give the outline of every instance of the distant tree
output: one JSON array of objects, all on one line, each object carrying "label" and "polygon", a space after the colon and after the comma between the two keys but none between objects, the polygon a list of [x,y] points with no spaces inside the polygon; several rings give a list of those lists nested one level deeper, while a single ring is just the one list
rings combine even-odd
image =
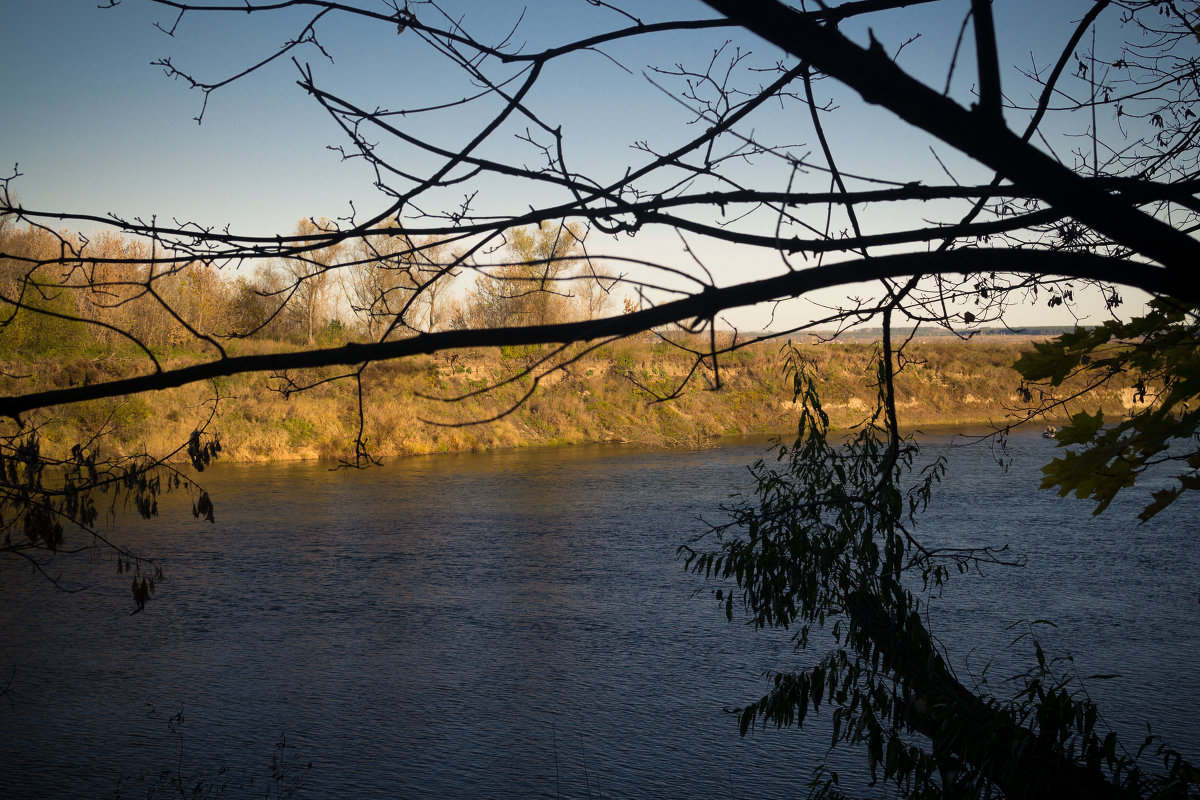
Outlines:
[{"label": "distant tree", "polygon": [[239,274],[228,288],[228,304],[226,310],[228,334],[241,337],[247,337],[260,334],[269,323],[274,307],[269,301],[266,290],[261,281]]},{"label": "distant tree", "polygon": [[565,320],[571,296],[567,273],[576,268],[581,258],[584,233],[579,225],[543,221],[536,226],[514,228],[505,232],[506,243],[501,252],[505,257],[501,263],[479,275],[472,291],[473,316],[478,327],[543,326]]},{"label": "distant tree", "polygon": [[0,306],[0,351],[32,360],[71,353],[83,349],[88,341],[88,330],[79,317],[79,306],[87,301],[74,288],[71,266],[41,267],[38,262],[56,255],[55,236],[38,228],[13,224],[11,215],[0,228]]},{"label": "distant tree", "polygon": [[172,304],[186,321],[197,330],[217,334],[228,334],[230,327],[226,317],[230,302],[230,287],[216,268],[208,265],[198,264],[188,266],[180,275],[175,288],[177,299]]},{"label": "distant tree", "polygon": [[325,236],[337,231],[332,222],[325,218],[299,220],[294,233],[300,239],[302,249],[290,257],[281,259],[277,266],[280,274],[276,292],[284,298],[283,312],[286,318],[292,319],[302,338],[311,346],[315,343],[317,333],[328,320],[331,310],[334,269],[339,268],[345,247],[339,243],[324,245]]},{"label": "distant tree", "polygon": [[593,320],[605,317],[613,303],[612,291],[621,282],[602,265],[585,264],[573,285],[578,298],[579,314],[581,319]]},{"label": "distant tree", "polygon": [[387,336],[434,330],[438,323],[444,291],[452,276],[451,264],[453,257],[438,237],[427,237],[417,240],[402,234],[384,239],[358,239],[354,245],[354,259],[347,278],[347,291],[353,311],[364,324],[368,338],[378,340]]}]

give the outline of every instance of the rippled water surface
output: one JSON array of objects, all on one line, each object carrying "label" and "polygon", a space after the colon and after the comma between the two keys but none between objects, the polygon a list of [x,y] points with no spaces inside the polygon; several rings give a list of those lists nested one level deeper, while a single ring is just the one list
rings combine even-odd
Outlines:
[{"label": "rippled water surface", "polygon": [[[238,783],[268,778],[274,744],[286,733],[288,751],[311,763],[302,797],[799,797],[824,738],[772,729],[741,740],[727,709],[761,694],[763,670],[801,663],[783,637],[728,623],[675,559],[676,548],[719,516],[717,505],[749,484],[746,466],[765,450],[756,442],[697,452],[656,452],[599,447],[410,459],[365,472],[331,472],[323,465],[217,466],[204,478],[217,503],[217,525],[200,524],[168,500],[163,520],[122,523],[115,535],[160,558],[168,580],[143,614],[132,615],[127,583],[108,561],[60,560],[64,581],[88,584],[81,594],[57,593],[15,561],[0,564],[0,671],[11,687],[0,701],[0,793],[7,797],[103,797],[180,763],[179,741],[169,734],[165,718],[183,709],[183,771],[215,774],[223,764]],[[928,437],[924,453],[947,455],[952,465],[922,529],[934,541],[964,544],[1010,544],[1030,565],[953,579],[929,620],[964,675],[989,661],[1022,663],[1003,647],[1023,629],[1004,630],[1012,621],[1049,618],[1061,625],[1044,633],[1051,652],[1073,652],[1081,673],[1120,672],[1123,678],[1092,683],[1109,723],[1139,735],[1145,718],[1188,755],[1199,756],[1200,563],[1196,498],[1187,498],[1149,525],[1136,526],[1137,497],[1094,519],[1085,504],[1032,490],[1054,444],[1034,437],[1013,440],[1014,464],[1004,473],[985,448],[954,448],[948,438]]]}]

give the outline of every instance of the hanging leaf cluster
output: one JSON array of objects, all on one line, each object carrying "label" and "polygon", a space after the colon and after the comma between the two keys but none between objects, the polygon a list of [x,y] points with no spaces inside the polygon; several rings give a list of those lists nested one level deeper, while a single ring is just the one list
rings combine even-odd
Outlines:
[{"label": "hanging leaf cluster", "polygon": [[[923,620],[924,606],[949,577],[978,565],[1005,563],[1003,548],[927,547],[917,535],[917,522],[947,468],[941,459],[919,467],[917,443],[896,433],[887,371],[881,364],[878,411],[847,437],[832,435],[816,389],[815,368],[793,352],[787,363],[800,417],[795,442],[774,448],[775,460],[760,459],[751,469],[755,492],[726,508],[730,519],[679,551],[689,572],[725,584],[714,593],[728,620],[740,609],[751,626],[789,630],[798,656],[807,654],[805,667],[770,673],[768,693],[737,711],[743,736],[758,726],[802,727],[811,715],[825,712],[832,720],[831,748],[854,748],[863,754],[872,783],[884,781],[905,797],[1189,797],[1187,762],[1160,745],[1159,754],[1174,760],[1165,775],[1149,776],[1103,725],[1074,673],[1049,658],[1034,641],[1034,668],[1003,684],[1017,693],[999,698],[985,685],[964,686]],[[813,776],[813,796],[842,798],[841,777],[823,764]],[[699,546],[709,536],[717,541],[707,550]]]},{"label": "hanging leaf cluster", "polygon": [[1083,373],[1097,383],[1124,374],[1134,384],[1132,412],[1120,420],[1106,420],[1101,412],[1077,411],[1056,438],[1065,451],[1044,468],[1043,487],[1095,501],[1095,514],[1102,513],[1121,490],[1132,487],[1147,470],[1163,464],[1174,484],[1157,490],[1139,516],[1145,522],[1171,504],[1183,491],[1200,488],[1200,449],[1196,437],[1200,427],[1200,353],[1195,346],[1200,334],[1200,308],[1162,297],[1151,302],[1147,315],[1125,322],[1113,320],[1092,328],[1081,328],[1046,342],[1037,343],[1014,365],[1025,380],[1060,387],[1068,377]]},{"label": "hanging leaf cluster", "polygon": [[[24,557],[33,568],[58,585],[58,578],[45,570],[54,556],[86,550],[108,549],[116,555],[118,574],[132,573],[132,593],[137,610],[141,610],[162,579],[161,569],[107,537],[101,530],[101,519],[118,520],[123,513],[134,512],[145,520],[159,516],[159,496],[180,488],[193,497],[193,515],[214,521],[214,507],[210,495],[167,461],[143,456],[103,457],[98,448],[75,444],[66,458],[54,458],[45,453],[37,430],[23,436],[0,439],[0,553]],[[199,431],[193,433],[185,450],[197,471],[208,465],[220,451],[219,442]]]}]

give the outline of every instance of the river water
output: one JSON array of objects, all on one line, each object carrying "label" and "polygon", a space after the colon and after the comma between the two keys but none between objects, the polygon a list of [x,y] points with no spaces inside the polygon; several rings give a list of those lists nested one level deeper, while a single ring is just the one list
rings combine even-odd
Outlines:
[{"label": "river water", "polygon": [[[181,502],[165,501],[163,517],[149,524],[124,520],[113,534],[160,559],[167,580],[143,613],[134,615],[127,585],[109,560],[60,559],[63,581],[89,587],[75,595],[54,590],[13,559],[0,564],[0,680],[10,683],[0,702],[0,796],[80,798],[141,796],[163,769],[265,789],[277,741],[307,765],[300,797],[493,798],[760,798],[805,796],[808,772],[825,750],[823,733],[765,730],[741,739],[728,709],[762,694],[762,671],[803,664],[784,636],[726,622],[705,586],[684,572],[674,554],[733,493],[750,488],[746,465],[764,453],[764,442],[743,442],[698,452],[656,452],[618,447],[590,447],[417,458],[362,472],[331,472],[326,464],[217,465],[203,477],[217,503],[217,524],[196,523]],[[1144,492],[1093,518],[1088,504],[1036,491],[1038,469],[1053,453],[1053,443],[1034,436],[1012,440],[1013,465],[1003,471],[985,446],[960,447],[948,436],[928,436],[922,452],[950,458],[950,473],[920,529],[940,543],[1010,545],[1029,565],[953,578],[929,619],[963,676],[994,660],[991,676],[1027,662],[1006,644],[1026,628],[1005,629],[1018,620],[1053,619],[1058,629],[1036,627],[1051,654],[1073,653],[1080,674],[1119,672],[1121,677],[1087,683],[1107,720],[1139,745],[1146,719],[1188,757],[1200,757],[1200,683],[1195,653],[1200,652],[1200,502],[1189,496],[1145,526],[1135,524]],[[172,730],[166,720],[181,710],[186,721]]]}]

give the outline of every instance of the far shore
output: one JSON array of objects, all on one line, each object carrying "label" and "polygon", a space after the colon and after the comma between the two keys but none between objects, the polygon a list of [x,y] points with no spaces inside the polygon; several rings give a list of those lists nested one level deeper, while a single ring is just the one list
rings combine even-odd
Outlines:
[{"label": "far shore", "polygon": [[[520,375],[541,353],[474,350],[370,365],[363,377],[362,441],[371,457],[388,460],[415,455],[615,442],[657,448],[701,449],[730,436],[792,436],[798,411],[792,399],[792,381],[776,343],[756,345],[723,356],[719,364],[720,386],[708,361],[695,370],[691,354],[660,342],[628,341],[607,345],[539,376],[538,386],[526,400],[532,381]],[[221,441],[221,461],[241,463],[301,460],[352,461],[360,422],[353,382],[326,382],[306,391],[285,395],[269,375],[250,375],[173,390],[57,408],[42,421],[43,450],[61,453],[105,430],[106,446],[128,454],[144,452],[158,458],[174,450],[200,425]],[[949,337],[911,343],[896,381],[898,414],[905,430],[937,434],[966,430],[982,433],[1026,420],[1024,428],[1039,432],[1048,425],[1060,426],[1070,413],[1100,409],[1115,419],[1130,410],[1134,389],[1118,383],[1046,416],[1033,415],[1019,393],[1020,377],[1011,367],[1028,343],[999,336],[964,342]],[[865,421],[875,404],[872,342],[799,345],[816,379],[822,402],[833,429],[849,429]],[[110,362],[39,364],[20,390],[57,386]],[[303,380],[313,384],[334,374],[315,371]]]}]

